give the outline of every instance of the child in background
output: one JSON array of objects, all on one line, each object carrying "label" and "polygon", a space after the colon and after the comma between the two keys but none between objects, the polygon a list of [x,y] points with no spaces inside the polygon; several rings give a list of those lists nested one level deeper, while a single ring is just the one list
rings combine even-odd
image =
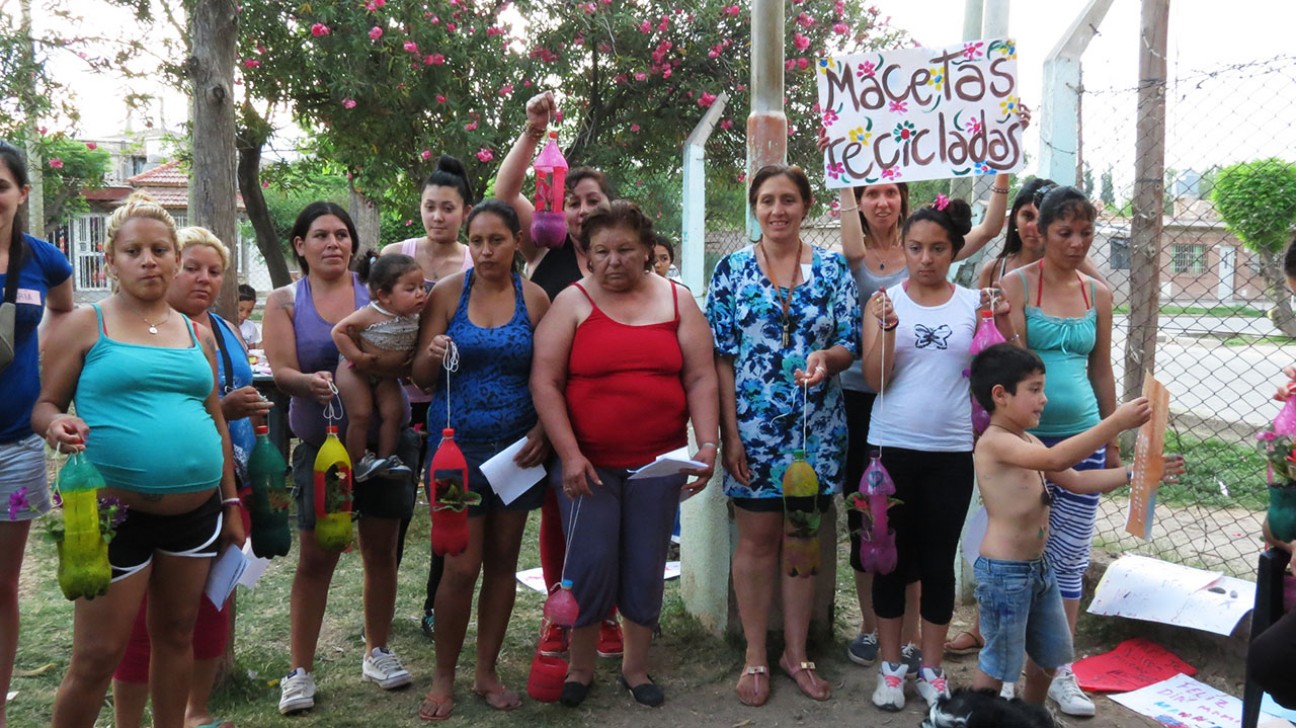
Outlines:
[{"label": "child in background", "polygon": [[[372,299],[368,305],[360,308],[337,323],[332,330],[332,336],[341,356],[334,378],[348,419],[345,443],[354,467],[354,480],[361,482],[378,475],[407,475],[410,471],[395,455],[405,406],[399,378],[409,376],[419,325],[419,317],[426,298],[422,269],[412,257],[401,254],[379,256],[371,252],[360,264],[359,275],[368,285]],[[375,408],[381,421],[377,456],[366,451],[366,442]],[[359,372],[355,368],[358,363],[364,364]]]},{"label": "child in background", "polygon": [[259,348],[261,343],[261,335],[259,326],[249,318],[255,308],[257,300],[257,291],[248,284],[239,284],[238,289],[238,307],[237,312],[239,332],[249,349]]},{"label": "child in background", "polygon": [[[976,445],[974,459],[977,481],[989,517],[987,530],[974,566],[981,632],[985,639],[973,681],[973,688],[999,690],[1004,681],[1015,681],[1021,675],[1026,654],[1032,659],[1022,698],[1029,703],[1043,705],[1054,670],[1072,660],[1072,639],[1055,576],[1042,557],[1048,533],[1051,499],[1044,477],[1073,493],[1102,493],[1130,483],[1132,470],[1108,469],[1077,471],[1070,468],[1125,430],[1135,428],[1151,419],[1152,407],[1144,396],[1119,406],[1114,413],[1089,430],[1048,448],[1026,431],[1036,426],[1047,399],[1044,394],[1044,364],[1036,353],[1005,343],[990,347],[975,357],[971,366],[971,392],[991,416],[991,423]],[[1164,480],[1172,483],[1183,470],[1182,456],[1166,456]]]}]

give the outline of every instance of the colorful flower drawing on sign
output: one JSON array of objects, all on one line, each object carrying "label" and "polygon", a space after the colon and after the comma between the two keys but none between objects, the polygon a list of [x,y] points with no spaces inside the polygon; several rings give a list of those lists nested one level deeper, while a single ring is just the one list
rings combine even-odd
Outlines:
[{"label": "colorful flower drawing on sign", "polygon": [[830,57],[825,57],[818,59],[816,63],[819,74],[827,74],[829,69],[833,68],[840,72],[839,64]]},{"label": "colorful flower drawing on sign", "polygon": [[982,56],[982,48],[984,43],[980,41],[969,42],[964,45],[963,54],[964,58],[969,61],[976,60]]},{"label": "colorful flower drawing on sign", "polygon": [[915,125],[909,121],[898,123],[893,131],[893,136],[896,142],[906,143],[911,141],[916,131]]},{"label": "colorful flower drawing on sign", "polygon": [[988,175],[993,173],[992,168],[985,162],[978,162],[975,166],[975,173],[978,175]]},{"label": "colorful flower drawing on sign", "polygon": [[982,129],[982,125],[979,118],[975,116],[970,116],[963,128],[970,136],[975,136],[981,133]]},{"label": "colorful flower drawing on sign", "polygon": [[898,167],[890,167],[882,170],[881,178],[885,180],[895,180],[900,178],[901,172]]},{"label": "colorful flower drawing on sign", "polygon": [[857,127],[849,132],[848,137],[850,141],[862,144],[867,144],[871,138],[871,132],[866,131],[864,127]]},{"label": "colorful flower drawing on sign", "polygon": [[870,78],[874,76],[876,69],[876,65],[870,61],[865,61],[857,67],[856,75],[861,78]]},{"label": "colorful flower drawing on sign", "polygon": [[892,100],[889,105],[889,112],[907,112],[908,110],[907,101]]},{"label": "colorful flower drawing on sign", "polygon": [[945,77],[941,68],[937,67],[929,68],[929,77],[927,81],[927,85],[932,86],[938,91],[941,90],[945,82]]},{"label": "colorful flower drawing on sign", "polygon": [[834,179],[838,178],[845,173],[844,163],[840,162],[828,165],[826,169],[828,175]]},{"label": "colorful flower drawing on sign", "polygon": [[1000,102],[1001,109],[1005,115],[1005,118],[1018,113],[1018,97],[1014,95],[1009,95],[1004,101]]},{"label": "colorful flower drawing on sign", "polygon": [[1007,40],[993,42],[989,48],[989,52],[997,52],[1008,59],[1015,59],[1017,56],[1015,42],[1013,39],[1005,39]]}]

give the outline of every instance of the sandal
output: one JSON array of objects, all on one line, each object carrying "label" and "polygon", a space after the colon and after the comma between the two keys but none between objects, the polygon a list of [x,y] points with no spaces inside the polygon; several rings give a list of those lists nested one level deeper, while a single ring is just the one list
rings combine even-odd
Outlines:
[{"label": "sandal", "polygon": [[[786,654],[780,658],[780,667],[788,677],[794,680],[803,694],[816,701],[825,701],[831,697],[831,689],[827,682],[822,680],[815,672],[816,668],[815,663],[808,661],[801,661],[794,669],[787,660]],[[812,691],[819,684],[823,685],[822,692]],[[809,678],[809,687],[801,680],[803,676]]]},{"label": "sandal", "polygon": [[429,694],[420,704],[417,716],[423,721],[440,721],[449,719],[452,715],[454,704],[452,697],[439,696],[435,698]]},{"label": "sandal", "polygon": [[[749,665],[744,667],[737,685],[736,690],[740,703],[747,706],[754,707],[761,707],[768,701],[769,695],[768,667],[761,665]],[[744,680],[750,679],[748,685],[753,687],[754,691],[743,693]],[[761,685],[760,680],[763,676],[765,680],[764,691],[760,689]]]},{"label": "sandal", "polygon": [[944,653],[951,656],[961,656],[974,654],[980,651],[985,645],[984,639],[971,631],[962,631],[952,639],[944,643]]}]

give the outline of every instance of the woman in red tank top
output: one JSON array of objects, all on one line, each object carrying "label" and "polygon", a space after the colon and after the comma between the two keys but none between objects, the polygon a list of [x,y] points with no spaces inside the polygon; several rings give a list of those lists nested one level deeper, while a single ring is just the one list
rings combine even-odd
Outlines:
[{"label": "woman in red tank top", "polygon": [[[584,700],[592,683],[598,626],[614,604],[625,618],[621,684],[642,704],[659,706],[665,697],[648,676],[647,652],[661,608],[663,567],[681,487],[692,493],[704,488],[713,471],[718,437],[718,393],[709,325],[687,290],[652,273],[653,235],[651,222],[631,202],[617,201],[592,213],[582,225],[580,244],[586,253],[589,276],[561,293],[536,330],[531,386],[535,405],[562,467],[551,469],[551,487],[558,493],[569,548],[563,577],[571,580],[580,611],[570,642],[570,667],[560,702],[572,708]],[[629,480],[630,470],[647,465],[658,456],[688,445],[687,423],[691,418],[700,446],[693,458],[706,464],[703,468],[665,477]]]}]

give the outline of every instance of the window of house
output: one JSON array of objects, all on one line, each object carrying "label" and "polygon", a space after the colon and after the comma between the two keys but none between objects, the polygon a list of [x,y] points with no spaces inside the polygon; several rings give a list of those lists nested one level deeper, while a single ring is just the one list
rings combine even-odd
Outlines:
[{"label": "window of house", "polygon": [[1171,264],[1172,272],[1176,274],[1189,274],[1198,275],[1206,272],[1206,246],[1202,244],[1173,244],[1172,249],[1172,257]]},{"label": "window of house", "polygon": [[1109,262],[1113,270],[1130,270],[1130,247],[1128,238],[1120,237],[1114,237],[1109,240]]},{"label": "window of house", "polygon": [[130,168],[131,170],[129,176],[134,176],[142,173],[147,170],[148,161],[146,156],[135,155],[130,157]]}]

